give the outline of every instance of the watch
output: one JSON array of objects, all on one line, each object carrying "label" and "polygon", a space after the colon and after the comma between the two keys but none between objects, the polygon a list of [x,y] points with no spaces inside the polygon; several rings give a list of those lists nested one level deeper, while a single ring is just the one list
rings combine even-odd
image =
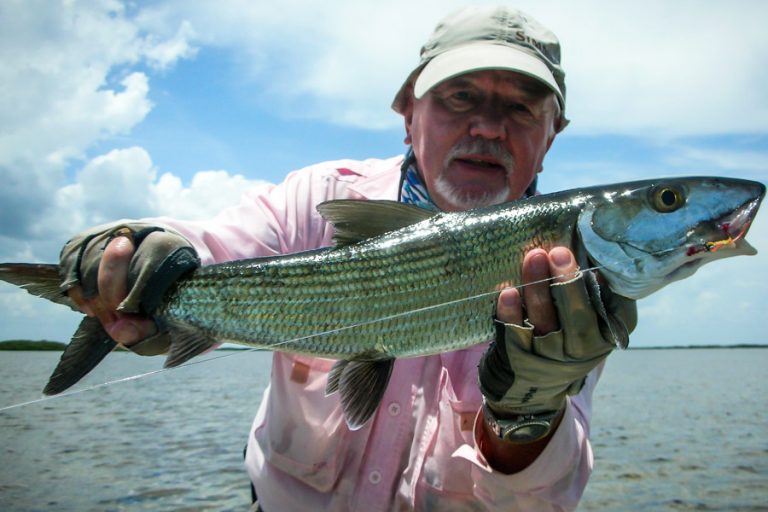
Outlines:
[{"label": "watch", "polygon": [[534,414],[522,414],[509,418],[498,419],[488,405],[486,400],[483,398],[483,407],[484,419],[491,430],[499,439],[513,443],[530,443],[541,439],[548,435],[552,428],[552,424],[561,413],[562,410],[551,411]]}]

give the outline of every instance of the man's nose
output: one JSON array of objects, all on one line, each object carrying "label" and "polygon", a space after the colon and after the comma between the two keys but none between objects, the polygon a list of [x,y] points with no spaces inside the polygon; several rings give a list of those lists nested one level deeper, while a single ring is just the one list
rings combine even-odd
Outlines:
[{"label": "man's nose", "polygon": [[507,136],[507,126],[506,121],[500,110],[500,109],[489,106],[475,113],[470,122],[469,132],[471,137],[481,137],[491,140],[505,140]]}]

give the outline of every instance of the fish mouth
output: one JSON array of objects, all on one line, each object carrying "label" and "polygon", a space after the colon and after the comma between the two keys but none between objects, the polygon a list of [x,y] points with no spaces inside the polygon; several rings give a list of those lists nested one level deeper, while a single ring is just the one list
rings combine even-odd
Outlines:
[{"label": "fish mouth", "polygon": [[712,239],[699,244],[690,245],[687,250],[687,255],[691,256],[703,252],[710,253],[725,249],[738,249],[741,254],[752,255],[757,253],[756,249],[744,239],[750,228],[762,200],[761,195],[713,222],[716,234]]}]

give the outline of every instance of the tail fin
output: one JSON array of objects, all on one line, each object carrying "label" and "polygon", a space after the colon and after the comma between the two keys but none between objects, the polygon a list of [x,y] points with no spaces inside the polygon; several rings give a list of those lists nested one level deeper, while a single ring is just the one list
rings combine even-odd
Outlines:
[{"label": "tail fin", "polygon": [[[59,363],[53,372],[44,390],[45,395],[57,394],[65,390],[77,382],[97,365],[117,345],[104,330],[98,320],[86,317],[81,323],[62,355]],[[59,265],[46,264],[2,263],[0,267],[0,280],[19,286],[31,294],[65,305],[77,311],[77,307],[60,289]]]},{"label": "tail fin", "polygon": [[[85,317],[82,321],[62,355],[44,390],[45,395],[50,395],[60,393],[76,383],[102,361],[104,357],[116,347],[117,343],[111,339],[97,319]],[[19,286],[30,293],[67,306],[77,311],[77,306],[60,289],[59,265],[45,264],[0,263],[0,280]],[[170,336],[170,350],[165,366],[170,367],[177,366],[202,353],[216,347],[217,341],[194,328],[181,323],[168,323],[167,329]]]},{"label": "tail fin", "polygon": [[79,310],[67,295],[62,293],[60,287],[61,280],[59,272],[59,265],[52,264],[0,263],[0,280],[19,286],[31,294],[47,299],[53,302],[65,305],[76,311]]},{"label": "tail fin", "polygon": [[58,394],[76,383],[102,361],[104,357],[114,349],[117,343],[109,337],[98,320],[94,318],[86,317],[82,321],[69,344],[65,349],[57,366],[51,375],[43,393],[47,395]]}]

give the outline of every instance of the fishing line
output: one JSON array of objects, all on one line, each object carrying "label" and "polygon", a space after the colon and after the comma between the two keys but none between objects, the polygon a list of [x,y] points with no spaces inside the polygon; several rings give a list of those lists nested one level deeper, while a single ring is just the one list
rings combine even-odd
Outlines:
[{"label": "fishing line", "polygon": [[[0,413],[13,409],[57,399],[68,397],[101,388],[140,379],[165,372],[206,363],[238,354],[259,351],[272,351],[276,348],[311,338],[330,335],[349,330],[437,309],[460,303],[498,294],[502,290],[495,290],[457,299],[402,312],[354,324],[295,338],[272,344],[267,347],[253,347],[234,351],[230,353],[188,362],[180,366],[164,368],[144,373],[117,379],[62,393],[56,395],[46,396],[33,400],[0,407]],[[599,265],[583,269],[578,269],[574,272],[567,273],[513,286],[504,287],[519,289],[536,284],[540,284],[562,278],[576,276],[581,272],[598,270],[605,265]]]},{"label": "fishing line", "polygon": [[238,350],[231,353],[214,356],[204,359],[189,362],[183,365],[175,367],[162,368],[144,373],[116,379],[65,392],[59,394],[47,396],[25,402],[18,403],[7,406],[0,407],[0,413],[9,410],[29,405],[67,397],[93,390],[135,380],[173,370],[177,370],[232,356],[237,354],[237,352],[247,352],[264,350],[258,347]]}]

